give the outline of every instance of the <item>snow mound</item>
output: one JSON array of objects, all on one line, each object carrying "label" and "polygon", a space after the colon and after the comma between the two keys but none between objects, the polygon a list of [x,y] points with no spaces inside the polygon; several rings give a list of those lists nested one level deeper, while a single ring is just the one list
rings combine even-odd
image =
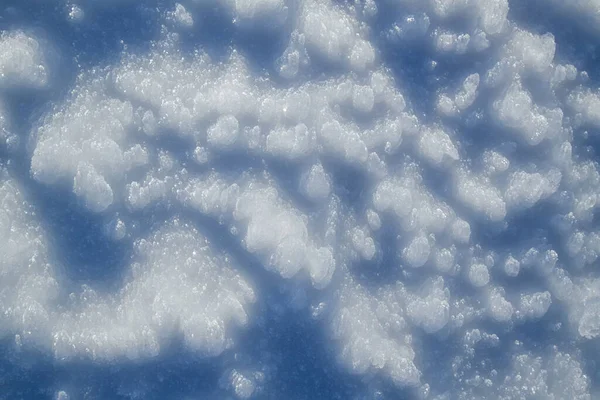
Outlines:
[{"label": "snow mound", "polygon": [[249,319],[249,308],[256,299],[256,295],[250,284],[231,267],[225,255],[220,255],[213,250],[210,244],[196,229],[176,219],[156,231],[150,237],[138,240],[135,246],[136,254],[130,268],[130,278],[117,295],[105,298],[90,287],[85,287],[83,292],[74,298],[71,308],[56,321],[53,334],[53,351],[58,360],[85,356],[104,361],[126,358],[133,360],[156,356],[174,335],[181,334],[187,347],[204,356],[216,356],[234,344],[231,335],[233,328],[247,326]]}]

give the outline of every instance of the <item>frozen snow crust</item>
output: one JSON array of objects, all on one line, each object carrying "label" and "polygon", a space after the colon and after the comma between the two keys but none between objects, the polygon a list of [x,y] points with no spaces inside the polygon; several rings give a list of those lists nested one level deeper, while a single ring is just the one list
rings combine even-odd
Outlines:
[{"label": "frozen snow crust", "polygon": [[600,21],[599,1],[511,0],[212,0],[152,1],[11,1],[0,6],[0,381],[4,398],[103,399],[280,399],[592,399],[600,397],[597,369],[600,334],[600,229],[597,221],[600,202],[600,71],[595,62],[600,32],[580,26],[579,19]]}]

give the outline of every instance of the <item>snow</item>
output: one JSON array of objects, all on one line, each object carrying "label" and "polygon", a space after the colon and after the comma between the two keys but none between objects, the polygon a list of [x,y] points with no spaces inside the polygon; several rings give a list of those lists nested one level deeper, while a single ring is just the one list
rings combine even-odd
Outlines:
[{"label": "snow", "polygon": [[423,236],[418,236],[413,239],[407,247],[403,251],[403,257],[408,265],[414,268],[422,267],[427,261],[430,255],[431,247],[427,238]]},{"label": "snow", "polygon": [[112,204],[114,196],[111,188],[101,175],[96,171],[94,167],[84,162],[80,162],[77,167],[77,172],[74,178],[73,185],[73,190],[75,194],[83,198],[87,207],[93,211],[98,212],[103,211]]},{"label": "snow", "polygon": [[449,317],[449,307],[448,299],[449,291],[444,289],[444,280],[438,277],[436,280],[426,283],[426,286],[432,286],[427,290],[431,291],[424,297],[418,298],[408,303],[407,312],[408,316],[428,334],[434,333],[442,329],[448,323]]},{"label": "snow", "polygon": [[489,301],[488,309],[491,316],[495,321],[502,322],[506,322],[510,321],[513,315],[514,309],[512,305],[505,297],[502,289],[497,288],[493,288],[489,294]]},{"label": "snow", "polygon": [[358,71],[363,71],[375,62],[375,52],[371,44],[363,38],[360,25],[339,7],[334,6],[329,0],[317,2],[318,1],[309,0],[303,3],[299,24],[299,31],[304,38],[309,54],[323,57],[334,63],[344,63],[352,69]]},{"label": "snow", "polygon": [[438,165],[442,163],[446,159],[457,161],[459,157],[458,151],[448,134],[439,129],[425,129],[421,134],[421,138],[419,144],[419,149],[423,157],[427,159],[433,164]]},{"label": "snow", "polygon": [[312,165],[309,170],[304,173],[301,180],[301,186],[300,190],[310,199],[317,202],[325,199],[330,195],[331,189],[331,183],[328,175],[321,164]]},{"label": "snow", "polygon": [[597,310],[597,302],[590,301],[586,303],[586,308],[579,322],[578,331],[581,336],[585,338],[591,339],[597,337],[600,333],[600,316]]},{"label": "snow", "polygon": [[484,177],[474,176],[460,170],[457,174],[455,188],[457,200],[479,214],[481,214],[493,221],[500,221],[504,219],[506,215],[506,203],[502,198],[499,189],[489,183],[489,180]]},{"label": "snow", "polygon": [[511,255],[509,255],[505,261],[504,264],[504,271],[506,275],[511,277],[515,277],[519,274],[520,270],[520,262]]},{"label": "snow", "polygon": [[59,289],[55,266],[50,263],[48,239],[40,229],[39,224],[32,212],[31,206],[24,198],[22,191],[14,180],[3,170],[3,180],[0,186],[0,202],[3,206],[0,214],[1,250],[3,255],[0,267],[3,284],[1,296],[3,307],[0,334],[2,338],[20,333],[19,342],[25,345],[47,345],[51,339],[51,325]]},{"label": "snow", "polygon": [[265,20],[272,24],[274,23],[278,25],[284,22],[287,16],[288,8],[284,0],[235,0],[235,2],[229,2],[229,4],[235,3],[235,12],[237,17],[241,23],[250,23],[254,24],[257,21]]},{"label": "snow", "polygon": [[501,123],[509,128],[514,129],[516,135],[530,145],[534,146],[539,144],[545,139],[553,136],[556,131],[560,129],[560,120],[562,120],[562,113],[559,109],[547,110],[533,105],[531,96],[527,91],[523,90],[522,86],[518,80],[508,89],[503,98],[493,105]]},{"label": "snow", "polygon": [[509,183],[505,193],[505,198],[508,206],[517,205],[522,208],[530,208],[543,198],[548,196],[556,191],[560,183],[562,177],[560,171],[554,170],[549,172],[547,178],[538,173],[530,174],[523,171],[514,172],[510,177]]},{"label": "snow", "polygon": [[437,108],[440,113],[449,116],[453,116],[458,113],[462,112],[470,107],[474,102],[477,96],[477,91],[480,84],[480,77],[477,72],[466,77],[459,89],[453,95],[439,94]]},{"label": "snow", "polygon": [[49,82],[49,72],[45,54],[44,53],[43,44],[34,37],[28,35],[23,31],[4,31],[0,33],[0,86],[5,87],[18,87],[43,88],[47,86]]},{"label": "snow", "polygon": [[207,141],[209,145],[216,147],[228,147],[235,143],[239,134],[239,124],[237,119],[231,115],[226,115],[219,118],[216,123],[209,128],[207,132]]},{"label": "snow", "polygon": [[182,27],[187,28],[191,28],[194,24],[193,16],[186,9],[182,4],[176,2],[174,10],[170,12],[170,16],[174,22]]},{"label": "snow", "polygon": [[255,390],[255,385],[253,381],[249,379],[239,372],[235,370],[231,372],[231,385],[234,389],[234,392],[239,399],[247,399],[251,397]]},{"label": "snow", "polygon": [[228,335],[232,325],[243,326],[248,323],[248,305],[255,301],[255,293],[246,281],[228,265],[226,258],[212,253],[210,246],[199,232],[175,219],[149,237],[140,240],[135,244],[137,256],[131,265],[131,278],[115,298],[104,298],[88,286],[76,300],[72,310],[59,317],[54,328],[53,352],[58,359],[70,359],[86,353],[94,359],[108,361],[123,356],[133,360],[158,355],[169,336],[181,334],[185,343],[191,350],[208,355],[218,355],[230,346]]},{"label": "snow", "polygon": [[551,298],[551,294],[547,291],[543,292],[540,292],[529,295],[522,295],[520,301],[519,310],[523,318],[527,318],[538,319],[542,317],[548,310],[552,302]]},{"label": "snow", "polygon": [[600,87],[594,55],[600,7],[599,1],[418,0],[184,0],[169,2],[26,0],[0,6],[0,341],[0,381],[7,383],[6,398],[170,398],[529,399],[590,399],[598,397],[595,342],[600,335],[600,282],[596,270],[600,259],[598,131],[600,124]]},{"label": "snow", "polygon": [[468,278],[471,284],[476,287],[484,287],[489,283],[490,279],[489,271],[486,265],[482,264],[472,264],[469,269],[468,274]]}]

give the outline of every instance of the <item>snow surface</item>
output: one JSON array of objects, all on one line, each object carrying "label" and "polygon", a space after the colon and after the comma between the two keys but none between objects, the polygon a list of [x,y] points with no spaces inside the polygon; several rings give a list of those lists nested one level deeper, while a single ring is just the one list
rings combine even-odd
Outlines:
[{"label": "snow surface", "polygon": [[600,205],[600,70],[596,61],[600,36],[600,2],[595,0],[109,0],[6,0],[0,10],[0,398],[97,399],[461,399],[592,399],[600,397],[597,369],[600,334],[600,236],[598,212]]}]

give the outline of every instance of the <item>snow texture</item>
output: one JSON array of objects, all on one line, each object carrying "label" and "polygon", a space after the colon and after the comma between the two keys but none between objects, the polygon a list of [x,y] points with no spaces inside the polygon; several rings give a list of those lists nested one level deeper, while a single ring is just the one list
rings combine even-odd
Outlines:
[{"label": "snow texture", "polygon": [[600,2],[595,0],[152,0],[141,2],[130,0],[9,0],[0,4],[0,398],[72,399],[417,399],[421,400],[488,399],[589,400],[600,397],[597,342],[600,337],[600,231],[597,224],[600,201],[600,72],[596,60],[600,35]]}]

